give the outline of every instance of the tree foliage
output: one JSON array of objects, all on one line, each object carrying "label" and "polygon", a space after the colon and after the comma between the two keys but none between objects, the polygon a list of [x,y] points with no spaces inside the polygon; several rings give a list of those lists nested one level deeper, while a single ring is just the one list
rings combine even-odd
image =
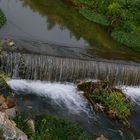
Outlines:
[{"label": "tree foliage", "polygon": [[0,9],[0,28],[5,24],[6,20],[6,18],[2,11]]},{"label": "tree foliage", "polygon": [[[133,41],[126,41],[122,43],[130,48],[140,48],[139,40],[138,42],[136,38],[140,38],[140,0],[98,0],[72,0],[76,7],[79,7],[80,11],[81,11],[81,7],[83,9],[88,9],[88,11],[92,11],[93,13],[87,14],[87,12],[83,13],[84,12],[79,12],[85,17],[90,20],[103,25],[107,25],[108,24],[103,24],[103,20],[97,20],[102,18],[99,17],[104,17],[111,23],[111,27],[112,31],[117,29],[121,30],[121,34],[123,31],[123,36],[121,36],[119,37],[121,38],[125,38],[121,40],[127,40],[125,39],[129,37],[127,36],[131,36],[133,39]],[[121,35],[120,34],[120,32],[116,32],[112,34],[113,38],[121,43],[123,42],[115,36]],[[136,41],[137,43],[135,43],[135,39]],[[118,35],[115,34],[119,33],[118,34]],[[129,39],[131,39],[130,37]],[[92,18],[89,18],[90,17]]]}]

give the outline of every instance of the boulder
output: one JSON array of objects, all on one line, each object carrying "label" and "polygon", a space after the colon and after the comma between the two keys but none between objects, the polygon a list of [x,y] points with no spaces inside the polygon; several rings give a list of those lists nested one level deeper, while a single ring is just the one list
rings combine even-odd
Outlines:
[{"label": "boulder", "polygon": [[31,119],[27,121],[28,126],[30,127],[33,132],[35,132],[35,127],[34,120]]},{"label": "boulder", "polygon": [[0,95],[0,105],[2,105],[6,100],[6,98],[4,96]]},{"label": "boulder", "polygon": [[95,140],[110,140],[108,139],[103,135],[102,135]]},{"label": "boulder", "polygon": [[6,115],[10,117],[11,118],[17,117],[16,116],[16,110],[17,110],[16,106],[12,108],[10,108],[5,110]]},{"label": "boulder", "polygon": [[4,139],[13,140],[13,139],[22,140],[28,140],[28,139],[25,133],[23,132],[18,128],[17,128],[15,123],[9,119],[9,118],[5,112],[0,112],[0,129],[3,133],[3,135]]}]

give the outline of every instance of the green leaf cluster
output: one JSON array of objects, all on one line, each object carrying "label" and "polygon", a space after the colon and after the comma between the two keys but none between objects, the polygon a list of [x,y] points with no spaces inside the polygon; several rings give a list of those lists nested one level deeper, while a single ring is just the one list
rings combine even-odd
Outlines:
[{"label": "green leaf cluster", "polygon": [[104,25],[108,25],[106,26],[110,25],[109,21],[103,16],[100,15],[95,13],[95,12],[92,11],[85,8],[83,9],[82,7],[79,11],[80,15],[81,14],[86,18],[91,21],[93,21],[100,24]]}]

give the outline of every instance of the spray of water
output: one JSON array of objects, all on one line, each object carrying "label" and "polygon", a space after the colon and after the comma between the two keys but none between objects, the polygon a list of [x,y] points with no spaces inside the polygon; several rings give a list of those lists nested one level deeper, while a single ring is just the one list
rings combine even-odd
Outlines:
[{"label": "spray of water", "polygon": [[131,97],[132,100],[139,105],[140,105],[140,87],[138,86],[133,87],[135,86],[123,86],[122,88],[124,92],[127,96]]},{"label": "spray of water", "polygon": [[71,83],[61,84],[63,83],[57,83],[43,82],[39,81],[23,80],[12,80],[8,81],[8,83],[11,87],[14,90],[19,92],[16,93],[23,94],[36,94],[36,95],[44,97],[49,98],[58,105],[60,106],[63,104],[70,110],[73,112],[78,112],[82,111],[83,112],[87,112],[87,103],[86,101],[83,97],[78,90],[77,90],[75,85]]}]

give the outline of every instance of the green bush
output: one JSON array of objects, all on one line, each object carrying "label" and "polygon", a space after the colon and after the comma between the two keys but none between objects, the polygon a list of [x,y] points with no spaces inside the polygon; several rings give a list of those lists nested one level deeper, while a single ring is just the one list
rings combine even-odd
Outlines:
[{"label": "green bush", "polygon": [[135,50],[140,52],[140,37],[130,33],[126,33],[122,31],[118,30],[117,30],[113,32],[112,31],[111,35],[113,38],[114,39],[119,42]]},{"label": "green bush", "polygon": [[83,8],[79,10],[80,14],[81,14],[86,18],[91,21],[104,25],[107,25],[107,27],[110,23],[109,22],[105,17],[98,14],[90,10]]},{"label": "green bush", "polygon": [[2,11],[0,9],[0,29],[6,22],[6,18]]},{"label": "green bush", "polygon": [[30,140],[91,140],[91,138],[87,135],[85,131],[76,124],[70,122],[65,120],[60,119],[55,117],[49,116],[41,116],[35,117],[34,121],[35,123],[35,132],[34,132],[30,129],[28,124],[27,123],[27,117],[26,119],[25,115],[18,114],[15,118],[14,120],[16,123],[18,128],[19,128],[24,132],[26,133],[29,139]]},{"label": "green bush", "polygon": [[[81,8],[83,9],[80,9],[80,13],[86,18],[91,21],[104,25],[110,25],[109,27],[109,31],[117,30],[120,27],[122,32],[118,31],[113,32],[111,36],[116,40],[121,43],[136,50],[137,51],[139,51],[140,46],[139,43],[140,35],[139,31],[140,25],[140,0],[133,0],[135,1],[129,0],[116,0],[118,1],[110,0],[71,0],[74,4],[75,2],[76,7]],[[125,34],[128,33],[130,34]]]}]

